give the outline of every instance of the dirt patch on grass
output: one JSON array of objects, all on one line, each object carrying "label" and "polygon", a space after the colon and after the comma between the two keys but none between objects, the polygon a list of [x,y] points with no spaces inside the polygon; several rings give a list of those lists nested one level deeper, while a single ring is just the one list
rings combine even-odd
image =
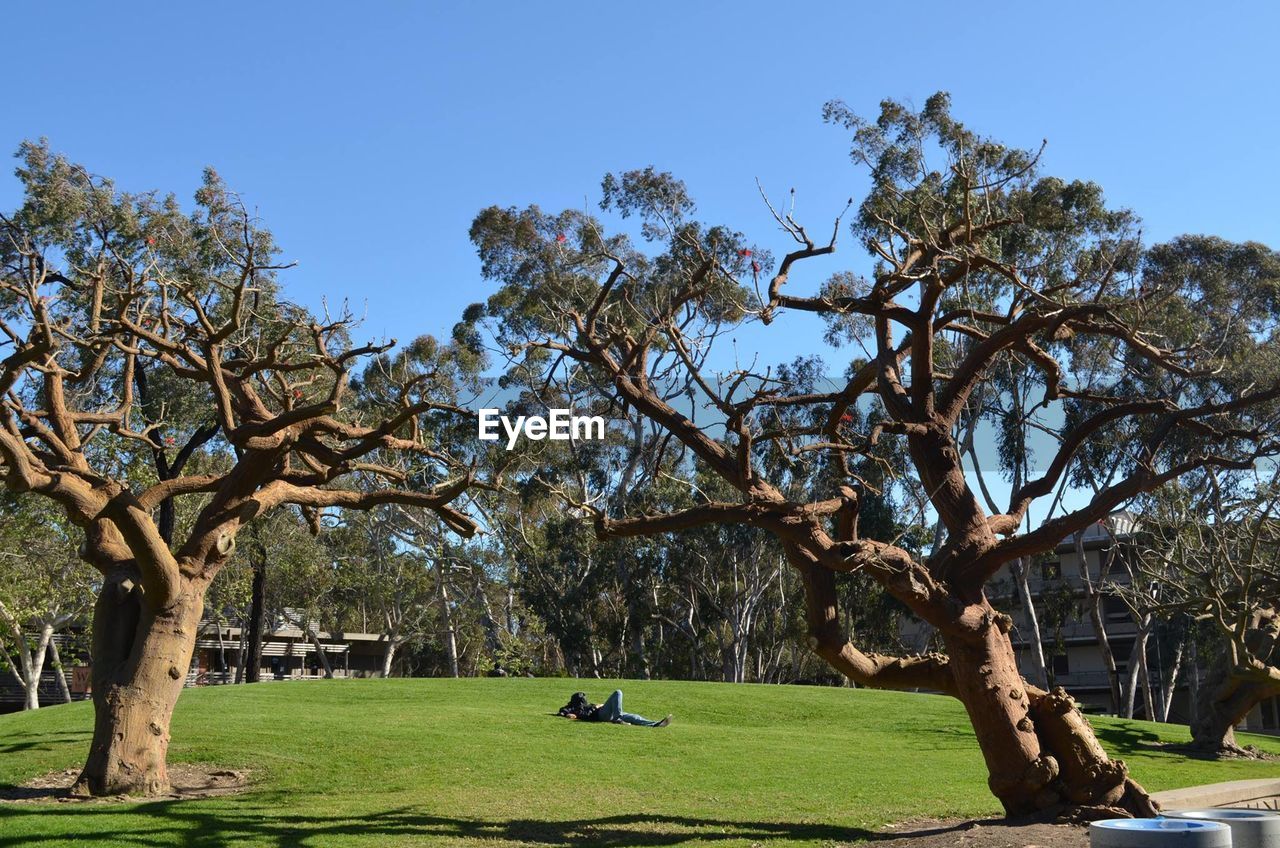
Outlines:
[{"label": "dirt patch on grass", "polygon": [[873,844],[884,844],[893,848],[1087,848],[1089,844],[1087,827],[1069,824],[1037,823],[1011,823],[1001,820],[950,822],[929,821],[911,822],[888,826],[874,838]]},{"label": "dirt patch on grass", "polygon": [[[172,791],[167,795],[147,796],[145,800],[169,800],[192,799],[230,795],[245,791],[249,785],[247,770],[233,770],[206,764],[190,764],[180,763],[167,766]],[[115,796],[108,798],[92,798],[70,795],[69,790],[80,773],[80,769],[66,769],[35,778],[17,787],[0,786],[0,802],[15,803],[40,803],[57,802],[80,803],[104,803],[143,800],[133,796]]]}]

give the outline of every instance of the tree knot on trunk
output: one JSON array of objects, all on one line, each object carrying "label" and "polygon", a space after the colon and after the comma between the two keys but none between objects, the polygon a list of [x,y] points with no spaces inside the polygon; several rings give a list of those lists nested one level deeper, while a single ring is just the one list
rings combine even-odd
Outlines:
[{"label": "tree knot on trunk", "polygon": [[175,665],[171,665],[168,671],[169,677],[175,680],[181,679],[182,674],[181,670]]},{"label": "tree knot on trunk", "polygon": [[1096,765],[1094,772],[1095,777],[1102,781],[1117,782],[1121,782],[1128,776],[1128,770],[1125,761],[1121,759],[1116,759],[1103,762]]},{"label": "tree knot on trunk", "polygon": [[989,787],[995,795],[1008,803],[1009,798],[1022,798],[1025,805],[1027,799],[1037,799],[1034,804],[1039,807],[1039,796],[1048,793],[1057,795],[1049,786],[1058,778],[1060,770],[1057,760],[1052,755],[1042,754],[1026,765],[1020,774],[1006,775],[991,775],[988,780]]},{"label": "tree knot on trunk", "polygon": [[1044,694],[1036,700],[1034,705],[1037,710],[1050,715],[1064,715],[1077,709],[1076,703],[1063,687],[1057,687],[1050,693]]},{"label": "tree knot on trunk", "polygon": [[1041,754],[1038,758],[1028,765],[1024,772],[1023,781],[1029,785],[1039,789],[1046,786],[1058,777],[1060,769],[1057,759],[1051,755]]},{"label": "tree knot on trunk", "polygon": [[971,631],[974,636],[981,638],[993,628],[997,630],[1002,634],[1007,634],[1013,629],[1013,619],[1008,615],[997,611],[989,607],[974,610],[976,616],[969,618]]}]

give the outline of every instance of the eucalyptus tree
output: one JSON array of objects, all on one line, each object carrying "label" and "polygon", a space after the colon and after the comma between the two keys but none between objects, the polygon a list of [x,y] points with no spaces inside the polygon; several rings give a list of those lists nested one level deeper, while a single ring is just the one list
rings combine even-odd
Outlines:
[{"label": "eucalyptus tree", "polygon": [[[1275,451],[1275,403],[1280,393],[1273,371],[1254,367],[1274,356],[1273,315],[1242,278],[1237,288],[1207,287],[1205,276],[1160,274],[1130,212],[1108,208],[1097,185],[1042,175],[1037,153],[1005,146],[962,127],[941,94],[918,112],[888,101],[875,121],[864,121],[839,103],[828,104],[826,117],[852,132],[854,161],[867,169],[872,183],[852,222],[852,233],[871,258],[869,271],[841,270],[806,293],[793,293],[802,270],[835,251],[840,221],[818,240],[784,207],[775,220],[791,248],[778,259],[729,227],[701,224],[683,183],[649,169],[605,178],[602,211],[638,217],[643,245],[582,212],[493,207],[480,212],[471,230],[486,275],[501,286],[488,305],[495,330],[522,367],[552,376],[563,363],[572,363],[577,381],[661,427],[665,446],[676,446],[727,483],[733,498],[699,496],[687,508],[639,513],[580,503],[603,537],[637,537],[718,523],[743,523],[774,533],[805,587],[809,647],[856,683],[881,688],[931,689],[956,697],[965,705],[989,771],[989,786],[1011,816],[1071,806],[1150,814],[1154,806],[1121,762],[1109,759],[1069,695],[1029,685],[1019,674],[1009,634],[1010,619],[993,608],[983,587],[1006,563],[1047,551],[1135,497],[1205,466],[1247,468]],[[1042,382],[1041,404],[1061,410],[1053,451],[997,512],[984,509],[965,475],[959,431],[973,392],[1014,355],[1029,361]],[[899,442],[904,460],[891,471],[913,481],[944,528],[932,553],[865,537],[858,528],[864,497],[855,472],[817,492],[790,487],[791,473],[767,474],[758,461],[762,445],[774,444],[795,462],[845,463],[886,440]],[[772,324],[795,312],[817,313],[859,344],[850,354],[850,378],[818,392],[794,391],[771,371],[737,361],[717,343],[749,320]],[[947,653],[901,657],[864,650],[842,631],[837,576],[853,572],[867,575],[936,630]],[[1110,433],[1122,433],[1126,447],[1115,482],[1034,529],[1021,529],[1032,504],[1055,492],[1082,447]],[[1093,362],[1092,379],[1068,381],[1063,362]],[[714,345],[723,352],[719,373],[705,355]],[[854,407],[866,413],[866,427],[849,426]],[[691,406],[669,399],[673,389],[697,400]],[[780,424],[784,410],[809,412]],[[1235,355],[1253,345],[1249,363]],[[1244,330],[1238,314],[1257,319]]]},{"label": "eucalyptus tree", "polygon": [[[665,616],[690,643],[690,652],[697,655],[693,668],[704,677],[707,666],[716,667],[723,682],[761,682],[750,673],[751,659],[757,635],[763,632],[762,619],[771,613],[770,604],[786,563],[780,546],[759,531],[744,525],[706,525],[671,536],[666,542],[671,561],[661,576],[672,585],[671,600],[684,607],[684,616]],[[705,657],[702,642],[708,638],[713,644],[712,657]],[[715,481],[704,476],[700,482],[713,486]]]},{"label": "eucalyptus tree", "polygon": [[438,563],[432,559],[448,546],[438,537],[441,532],[430,511],[387,504],[367,513],[344,517],[326,536],[331,542],[333,567],[331,584],[318,594],[332,606],[334,620],[341,628],[380,633],[382,653],[379,675],[388,678],[403,646],[420,639],[445,618],[439,607]]},{"label": "eucalyptus tree", "polygon": [[[440,347],[426,376],[385,380],[384,403],[348,403],[352,372],[390,348],[384,344],[351,345],[349,314],[315,315],[278,297],[276,276],[283,267],[270,234],[209,171],[188,215],[172,197],[125,193],[37,143],[20,148],[21,206],[0,218],[0,475],[9,490],[55,503],[83,535],[82,557],[101,573],[93,623],[94,730],[87,761],[74,791],[95,795],[165,793],[170,719],[190,663],[207,588],[232,555],[239,528],[278,508],[302,509],[316,525],[327,510],[403,502],[435,510],[452,531],[469,536],[477,526],[454,502],[477,481],[477,472],[451,455],[446,422],[462,413],[452,394],[450,377],[468,356],[465,346]],[[193,426],[193,415],[170,416],[166,403],[137,392],[138,370],[185,387],[176,395],[204,409],[208,426]],[[191,500],[193,519],[171,540],[164,504]],[[137,459],[159,451],[169,458],[169,474],[139,475]]]},{"label": "eucalyptus tree", "polygon": [[[317,534],[295,510],[279,510],[254,526],[250,539],[253,550],[247,552],[255,581],[260,568],[265,581],[263,619],[298,630],[315,653],[315,664],[325,678],[333,678],[333,663],[320,638],[321,631],[333,631],[338,614],[338,591],[344,580],[343,569],[346,564],[340,542],[327,533]],[[251,603],[249,615],[255,614]]]},{"label": "eucalyptus tree", "polygon": [[52,661],[63,699],[71,698],[54,638],[72,625],[83,622],[92,606],[95,573],[77,555],[78,541],[74,539],[75,529],[45,503],[18,500],[6,491],[0,499],[0,629],[0,670],[7,665],[25,692],[24,710],[40,707],[39,688],[46,665]]}]

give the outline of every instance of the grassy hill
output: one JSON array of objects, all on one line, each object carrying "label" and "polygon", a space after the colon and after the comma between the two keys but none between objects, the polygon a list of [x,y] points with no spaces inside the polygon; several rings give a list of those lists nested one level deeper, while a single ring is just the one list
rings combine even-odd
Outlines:
[{"label": "grassy hill", "polygon": [[[813,846],[852,842],[889,822],[922,817],[968,817],[998,812],[960,704],[943,697],[843,689],[625,681],[626,708],[655,718],[673,711],[676,723],[665,729],[572,723],[549,716],[577,686],[601,701],[616,684],[599,681],[489,679],[296,682],[188,690],[174,715],[171,760],[251,768],[255,787],[246,795],[179,802],[63,804],[0,804],[0,846],[381,846],[636,845]],[[15,785],[35,776],[81,764],[88,740],[92,711],[86,703],[0,717],[0,784]],[[1186,728],[1099,718],[1094,722],[1110,752],[1127,760],[1138,779],[1153,790],[1231,779],[1280,775],[1280,763],[1208,763],[1148,750],[1151,741],[1185,741]],[[1244,739],[1280,754],[1280,739]]]}]

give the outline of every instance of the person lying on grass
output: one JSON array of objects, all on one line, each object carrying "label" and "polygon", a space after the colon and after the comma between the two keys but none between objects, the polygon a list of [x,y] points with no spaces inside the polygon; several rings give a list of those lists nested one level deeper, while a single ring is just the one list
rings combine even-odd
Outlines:
[{"label": "person lying on grass", "polygon": [[648,720],[638,715],[622,711],[622,702],[623,694],[621,690],[615,690],[603,704],[596,705],[589,702],[585,693],[581,692],[574,693],[567,704],[558,711],[558,716],[574,720],[619,723],[625,723],[633,725],[655,727],[667,727],[673,717],[669,714],[659,721]]}]

